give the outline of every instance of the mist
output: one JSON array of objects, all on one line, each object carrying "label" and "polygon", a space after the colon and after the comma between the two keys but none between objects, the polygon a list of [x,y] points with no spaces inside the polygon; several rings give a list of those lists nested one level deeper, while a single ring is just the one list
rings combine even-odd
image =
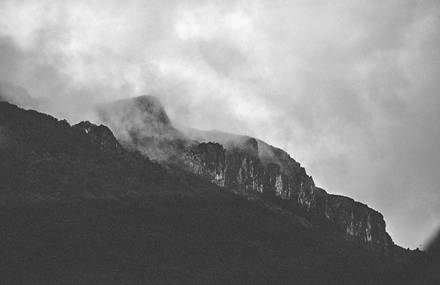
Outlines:
[{"label": "mist", "polygon": [[436,1],[221,1],[62,1],[0,0],[0,85],[11,98],[26,91],[33,99],[20,104],[42,110],[73,123],[87,119],[94,121],[98,120],[91,110],[95,104],[146,94],[159,97],[173,122],[190,127],[251,135],[287,151],[306,168],[317,184],[331,193],[347,195],[363,202],[383,213],[390,233],[397,244],[411,248],[423,246],[440,225],[440,153],[438,149],[440,137],[440,80],[440,3]]}]

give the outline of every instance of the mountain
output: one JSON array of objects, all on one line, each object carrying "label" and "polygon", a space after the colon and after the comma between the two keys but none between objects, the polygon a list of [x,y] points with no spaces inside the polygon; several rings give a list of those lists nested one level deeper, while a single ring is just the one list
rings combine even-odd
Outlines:
[{"label": "mountain", "polygon": [[[4,205],[9,205],[15,201],[22,202],[49,202],[53,200],[65,200],[105,196],[109,198],[127,194],[122,191],[126,185],[133,185],[133,190],[143,188],[147,186],[156,187],[154,183],[161,179],[160,167],[140,155],[126,154],[109,129],[103,126],[96,126],[86,122],[72,127],[65,121],[60,121],[50,116],[32,111],[25,111],[7,103],[0,102],[1,106],[0,118],[1,140],[0,166],[2,177],[2,188],[0,203]],[[142,169],[142,176],[130,169]]]},{"label": "mountain", "polygon": [[171,122],[162,105],[157,98],[150,96],[142,96],[136,98],[119,100],[114,102],[98,105],[96,109],[100,118],[117,134],[118,138],[125,147],[131,149],[135,149],[147,154],[151,158],[162,162],[173,159],[185,149],[191,143],[185,135],[172,126]]},{"label": "mountain", "polygon": [[305,169],[287,153],[256,138],[213,131],[201,131],[190,128],[179,130],[173,126],[162,105],[157,98],[150,96],[143,96],[132,99],[128,99],[99,106],[98,110],[104,123],[108,124],[120,140],[129,147],[140,151],[149,157],[156,158],[159,148],[161,155],[158,161],[164,163],[173,163],[219,186],[229,188],[242,195],[250,197],[257,195],[275,203],[290,211],[306,218],[314,224],[334,230],[348,239],[353,240],[370,248],[400,258],[406,254],[401,248],[395,245],[386,230],[383,215],[366,205],[344,196],[330,194],[315,185],[312,177],[307,174]]},{"label": "mountain", "polygon": [[[71,126],[68,122],[35,111],[22,109],[5,102],[0,102],[0,253],[0,276],[4,284],[295,284],[402,284],[412,276],[402,271],[410,265],[356,241],[343,238],[335,232],[325,229],[302,212],[292,208],[292,201],[269,197],[253,192],[250,181],[227,178],[229,171],[241,171],[227,167],[225,171],[225,186],[218,186],[184,165],[190,161],[182,158],[191,153],[201,162],[221,169],[222,163],[231,161],[216,154],[232,155],[222,145],[214,143],[194,143],[193,139],[184,138],[185,151],[176,162],[157,163],[151,160],[142,152],[124,146],[128,141],[120,141],[107,126],[84,122]],[[241,163],[246,159],[249,173],[257,163],[261,163],[261,171],[267,171],[269,163],[257,156],[258,141],[252,140],[245,150],[241,145],[237,150],[237,161]],[[289,159],[292,166],[305,181],[312,181],[300,168]],[[167,138],[163,143],[175,143]]]}]

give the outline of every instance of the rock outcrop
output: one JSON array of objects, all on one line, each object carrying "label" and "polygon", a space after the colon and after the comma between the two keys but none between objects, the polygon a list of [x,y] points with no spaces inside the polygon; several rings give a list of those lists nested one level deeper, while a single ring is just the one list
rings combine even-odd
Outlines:
[{"label": "rock outcrop", "polygon": [[268,144],[249,137],[243,144],[228,144],[231,146],[226,148],[217,143],[203,142],[190,150],[185,165],[190,171],[203,176],[217,185],[231,188],[242,194],[251,193],[259,193],[267,197],[277,197],[282,200],[290,201],[292,207],[305,216],[318,222],[332,225],[336,231],[348,238],[365,244],[372,248],[379,250],[389,251],[393,243],[385,228],[385,222],[382,215],[366,205],[344,196],[328,194],[325,190],[315,186],[313,178],[308,176],[304,168],[286,153],[273,147],[272,157],[267,156]]},{"label": "rock outcrop", "polygon": [[299,164],[285,165],[279,164],[272,161],[265,161],[260,158],[259,149],[260,142],[253,138],[250,138],[239,144],[230,144],[230,147],[224,148],[221,144],[211,142],[203,143],[191,148],[187,153],[189,153],[185,162],[186,167],[195,173],[207,176],[210,180],[218,185],[232,188],[241,193],[258,193],[275,196],[284,199],[294,200],[305,209],[309,212],[315,204],[314,187],[314,181]]},{"label": "rock outcrop", "polygon": [[[345,241],[320,227],[312,220],[306,221],[307,214],[319,208],[333,229],[340,224],[342,233],[349,225],[350,232],[362,233],[363,228],[370,229],[358,240],[379,240],[375,225],[380,223],[365,205],[360,205],[348,198],[330,195],[315,186],[304,187],[304,183],[313,181],[298,164],[286,154],[257,140],[246,137],[229,144],[204,142],[191,144],[180,156],[179,165],[199,174],[194,175],[179,168],[163,168],[137,152],[122,150],[108,128],[84,122],[72,127],[68,122],[34,111],[24,110],[5,102],[0,102],[0,218],[2,236],[0,244],[2,280],[4,284],[44,284],[71,283],[72,276],[82,284],[110,283],[127,284],[286,284],[407,284],[399,280],[409,280],[408,268],[422,278],[410,284],[419,284],[438,279],[438,259],[433,255],[427,256],[433,263],[421,263],[419,258],[415,259],[417,267],[407,268],[378,252],[366,251],[364,247]],[[301,187],[305,190],[310,189],[310,206],[298,202]],[[207,178],[222,186],[229,185],[224,190],[206,181]],[[243,198],[231,193],[230,189],[243,193]],[[295,211],[306,208],[303,216],[298,215]]]},{"label": "rock outcrop", "polygon": [[367,244],[372,248],[389,252],[392,250],[394,244],[391,238],[387,232],[385,222],[382,214],[370,208],[366,205],[344,196],[329,194],[324,190],[315,186],[316,208],[317,217],[322,218],[336,226],[336,229],[345,234],[349,238]]},{"label": "rock outcrop", "polygon": [[[129,100],[119,101],[100,109],[101,118],[107,123],[123,142],[153,158],[157,158],[158,150],[166,163],[174,163],[222,187],[226,187],[243,195],[251,194],[287,202],[289,209],[296,212],[320,225],[326,225],[345,237],[377,250],[391,252],[393,243],[385,228],[385,221],[380,213],[359,202],[347,197],[329,194],[323,189],[316,187],[312,177],[307,174],[305,169],[285,152],[262,141],[251,137],[228,134],[212,131],[208,132],[193,130],[179,131],[173,127],[161,104],[154,97],[144,96]],[[131,135],[126,139],[125,134]]]},{"label": "rock outcrop", "polygon": [[181,160],[185,168],[198,175],[204,177],[216,185],[224,187],[225,185],[226,169],[226,165],[225,150],[221,144],[215,143],[200,143],[184,153],[183,159]]}]

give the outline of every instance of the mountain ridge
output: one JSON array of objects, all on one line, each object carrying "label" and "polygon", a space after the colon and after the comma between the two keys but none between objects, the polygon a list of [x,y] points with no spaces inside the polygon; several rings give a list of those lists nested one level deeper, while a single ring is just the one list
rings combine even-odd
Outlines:
[{"label": "mountain ridge", "polygon": [[[11,141],[0,148],[0,218],[1,230],[0,249],[4,257],[0,262],[0,273],[4,282],[11,284],[135,284],[140,282],[147,284],[285,284],[296,282],[307,284],[340,284],[344,283],[365,284],[389,284],[405,275],[399,275],[404,264],[383,253],[371,250],[312,225],[275,199],[252,192],[247,195],[237,195],[227,187],[219,187],[203,178],[179,167],[164,167],[138,152],[125,149],[107,127],[84,122],[71,126],[65,121],[31,110],[24,110],[8,103],[0,102],[0,126],[2,137]],[[239,156],[256,155],[252,146],[247,154],[239,150]],[[222,148],[220,144],[206,143],[205,148]],[[198,145],[192,144],[204,154],[210,154]]]},{"label": "mountain ridge", "polygon": [[[172,152],[172,159],[166,158],[161,163],[174,163],[222,187],[228,187],[243,195],[252,194],[259,194],[292,202],[290,208],[312,220],[330,224],[337,228],[339,232],[347,238],[364,244],[373,249],[385,252],[391,255],[401,255],[402,249],[396,246],[387,232],[385,222],[382,214],[366,205],[351,198],[339,195],[333,195],[315,185],[312,177],[307,174],[305,169],[286,152],[279,148],[274,147],[258,139],[247,136],[190,129],[179,130],[173,126],[171,121],[167,119],[167,124],[172,130],[172,135],[168,136],[164,144],[166,149]],[[156,113],[167,114],[158,98],[147,96],[141,96],[133,99],[126,99],[123,105],[131,104],[135,111],[129,108],[125,110],[129,113],[116,116],[109,120],[102,116],[103,123],[108,123],[118,138],[118,120],[140,110],[140,115],[153,120],[146,123],[155,125],[154,120],[158,118],[155,114],[148,114],[148,109],[141,104],[155,105],[154,109]],[[152,140],[146,141],[140,146],[128,139],[128,145],[150,156],[154,157],[145,146]],[[133,135],[142,137],[142,124],[135,126],[141,131]],[[177,141],[182,143],[177,147],[168,147],[167,143],[173,144]],[[147,132],[150,137],[155,137],[155,132]],[[100,111],[105,110],[106,106],[100,105]],[[154,142],[153,147],[157,148],[158,144]],[[164,134],[159,133],[158,140]]]}]

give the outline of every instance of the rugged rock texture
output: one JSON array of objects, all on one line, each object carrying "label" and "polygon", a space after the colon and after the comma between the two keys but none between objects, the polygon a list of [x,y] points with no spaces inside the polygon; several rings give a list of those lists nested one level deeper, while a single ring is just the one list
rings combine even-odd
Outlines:
[{"label": "rugged rock texture", "polygon": [[[303,179],[308,179],[299,165],[281,153],[271,156],[259,141],[246,139],[235,145],[204,143],[193,145],[182,156],[198,165],[198,176],[176,168],[165,169],[136,152],[122,150],[106,127],[84,122],[72,127],[66,122],[38,112],[24,110],[0,101],[0,253],[0,275],[4,284],[287,284],[405,284],[400,280],[409,280],[415,270],[426,269],[432,274],[437,272],[437,263],[421,263],[419,258],[413,260],[419,265],[405,275],[401,274],[404,265],[381,253],[365,250],[364,246],[342,239],[331,232],[304,222],[287,206],[283,207],[271,201],[281,201],[289,206],[298,204],[286,199],[277,199],[275,190],[284,188],[276,178],[291,166]],[[339,209],[343,218],[352,215],[345,209],[353,207],[353,216],[363,217],[356,212],[357,205],[340,203],[340,208],[333,206],[331,196],[314,186],[315,206],[310,206],[310,212],[321,207],[325,211]],[[232,186],[223,189],[205,181],[209,177]],[[246,195],[236,195],[230,192],[232,188]],[[252,181],[263,188],[262,195]],[[267,207],[271,202],[275,207]]]},{"label": "rugged rock texture", "polygon": [[314,188],[313,179],[306,174],[305,170],[296,163],[289,165],[284,165],[278,164],[273,161],[265,161],[260,159],[259,150],[259,143],[256,139],[250,138],[237,145],[232,145],[226,149],[217,143],[201,143],[187,152],[190,153],[185,161],[187,168],[196,173],[206,176],[218,185],[223,186],[230,187],[242,193],[259,193],[296,201],[300,205],[309,211],[315,205]]},{"label": "rugged rock texture", "polygon": [[226,168],[225,161],[226,163],[225,154],[226,156],[225,150],[221,144],[215,143],[203,143],[196,145],[189,150],[185,152],[182,161],[186,169],[188,169],[194,173],[203,177],[216,184],[216,185],[224,187],[226,174],[225,172]]},{"label": "rugged rock texture", "polygon": [[179,131],[173,127],[163,107],[155,97],[143,96],[130,100],[121,101],[99,107],[101,118],[108,123],[122,141],[129,146],[140,150],[149,156],[167,163],[174,163],[220,186],[229,188],[243,195],[252,194],[288,202],[288,208],[321,225],[328,225],[346,238],[359,242],[377,250],[391,252],[394,245],[385,228],[385,223],[382,215],[369,207],[350,198],[331,194],[315,186],[313,178],[307,174],[304,168],[284,151],[254,138],[211,131],[207,132],[188,129]]},{"label": "rugged rock texture", "polygon": [[268,149],[268,145],[250,137],[242,144],[233,146],[225,149],[218,143],[202,143],[190,150],[190,155],[186,165],[191,171],[205,177],[218,185],[232,188],[243,194],[250,193],[259,193],[269,197],[275,197],[292,202],[292,206],[310,218],[320,222],[325,222],[335,226],[337,230],[348,238],[366,244],[370,247],[379,250],[390,251],[393,246],[393,242],[385,230],[385,221],[380,213],[359,202],[347,197],[329,194],[322,189],[315,186],[312,177],[308,176],[304,168],[285,153],[273,147],[272,157],[267,156],[267,152],[263,155],[259,148]]},{"label": "rugged rock texture", "polygon": [[318,217],[323,217],[336,226],[338,230],[346,234],[346,236],[353,239],[367,244],[371,247],[378,250],[383,250],[391,253],[393,246],[393,241],[386,231],[385,224],[382,214],[370,208],[366,205],[344,196],[328,194],[325,190],[316,187],[316,212]]}]

